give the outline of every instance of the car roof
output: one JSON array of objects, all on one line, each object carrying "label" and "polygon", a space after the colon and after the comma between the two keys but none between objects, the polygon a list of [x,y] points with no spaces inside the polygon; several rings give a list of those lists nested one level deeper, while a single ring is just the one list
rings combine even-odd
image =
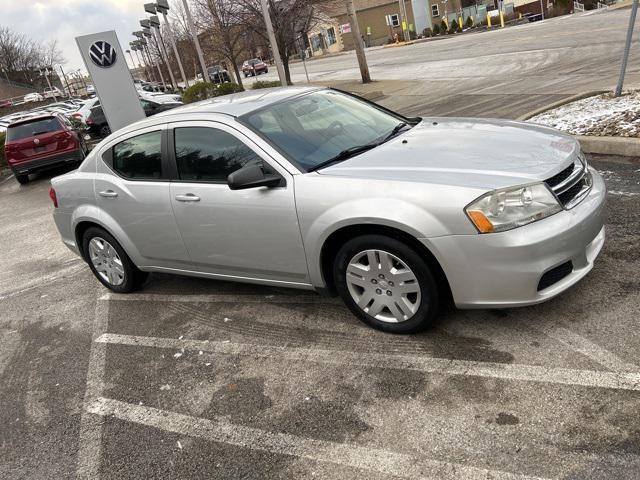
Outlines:
[{"label": "car roof", "polygon": [[234,94],[225,95],[205,100],[188,105],[156,115],[165,117],[173,115],[178,115],[186,113],[220,113],[236,117],[238,117],[281,101],[324,89],[325,87],[295,86],[291,87],[280,87],[246,91]]}]

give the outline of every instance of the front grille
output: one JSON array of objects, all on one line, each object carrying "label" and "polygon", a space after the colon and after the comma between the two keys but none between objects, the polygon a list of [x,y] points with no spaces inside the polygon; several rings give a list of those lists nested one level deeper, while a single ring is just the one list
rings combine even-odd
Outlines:
[{"label": "front grille", "polygon": [[563,182],[573,173],[576,164],[571,164],[571,165],[557,174],[547,180],[546,181],[547,185],[553,189],[555,187]]},{"label": "front grille", "polygon": [[578,204],[588,192],[591,186],[591,178],[582,155],[581,155],[570,165],[557,174],[544,181],[547,185],[554,193],[563,207],[569,209]]},{"label": "front grille", "polygon": [[543,290],[553,285],[561,280],[570,274],[573,270],[573,266],[571,261],[568,261],[550,270],[541,276],[538,286],[537,291]]}]

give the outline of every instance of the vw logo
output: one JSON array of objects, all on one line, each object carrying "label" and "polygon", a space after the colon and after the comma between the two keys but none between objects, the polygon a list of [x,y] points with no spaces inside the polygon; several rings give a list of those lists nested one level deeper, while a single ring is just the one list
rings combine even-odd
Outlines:
[{"label": "vw logo", "polygon": [[104,68],[108,68],[112,66],[116,61],[116,52],[112,45],[104,41],[97,41],[91,45],[89,51],[90,57],[93,63],[99,67]]},{"label": "vw logo", "polygon": [[36,139],[33,140],[34,144],[37,145],[40,143],[40,140],[36,138]]}]

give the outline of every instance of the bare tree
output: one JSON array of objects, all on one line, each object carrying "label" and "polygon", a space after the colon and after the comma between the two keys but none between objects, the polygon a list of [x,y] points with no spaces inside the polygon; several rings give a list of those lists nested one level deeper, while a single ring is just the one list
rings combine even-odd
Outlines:
[{"label": "bare tree", "polygon": [[242,86],[242,80],[238,64],[245,49],[244,34],[244,29],[240,20],[243,15],[243,6],[236,0],[196,0],[196,5],[202,19],[207,21],[208,27],[207,32],[208,42],[213,50],[217,52],[229,63],[235,74],[238,84]]},{"label": "bare tree", "polygon": [[[328,23],[326,11],[333,11],[340,0],[268,0],[269,8],[278,47],[285,71],[286,80],[288,84],[292,84],[289,66],[289,60],[291,56],[301,49],[304,39],[313,28],[322,23]],[[267,34],[264,24],[260,0],[237,0],[243,7],[242,15],[245,28],[259,36],[268,44]]]},{"label": "bare tree", "polygon": [[28,83],[32,83],[32,79],[36,76],[38,70],[43,67],[58,64],[64,64],[65,60],[59,48],[56,39],[44,44],[37,42],[23,34],[15,32],[7,27],[0,27],[0,66],[14,79],[26,80]]}]

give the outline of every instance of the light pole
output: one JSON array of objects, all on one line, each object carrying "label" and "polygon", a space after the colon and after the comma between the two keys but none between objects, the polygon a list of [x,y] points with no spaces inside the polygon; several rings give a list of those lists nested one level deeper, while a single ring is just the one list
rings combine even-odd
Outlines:
[{"label": "light pole", "polygon": [[[151,24],[148,19],[139,20],[142,27],[142,32],[143,36],[150,38],[154,38],[151,32]],[[160,65],[160,61],[156,59],[155,65],[156,65],[163,88],[165,84],[164,79]],[[148,42],[145,45],[147,55],[151,62],[153,64],[149,46]]]},{"label": "light pole", "polygon": [[51,92],[53,96],[54,102],[57,102],[57,97],[54,91],[49,79],[49,75],[51,72],[51,67],[46,67],[44,68],[39,70],[40,76],[44,76],[47,82],[49,89]]},{"label": "light pole", "polygon": [[149,17],[150,24],[153,28],[155,33],[156,43],[161,51],[161,55],[163,58],[169,72],[172,88],[177,88],[177,83],[174,76],[173,71],[170,64],[168,55],[161,35],[160,28],[160,23],[159,19],[155,14]]},{"label": "light pole", "polygon": [[361,36],[354,4],[352,0],[346,0],[347,13],[351,25],[351,29],[360,70],[362,81],[364,83],[371,83],[371,78],[365,54],[363,41]]},{"label": "light pole", "polygon": [[275,36],[267,2],[267,0],[261,0],[261,5],[265,24],[272,51],[278,72],[279,78],[282,86],[287,86],[286,76]]},{"label": "light pole", "polygon": [[199,41],[190,10],[188,5],[187,0],[182,0],[183,5],[185,12],[186,17],[189,30],[193,39],[202,72],[204,82],[209,82],[210,80]]},{"label": "light pole", "polygon": [[632,41],[634,26],[637,13],[639,0],[634,0],[632,6],[629,23],[623,55],[622,62],[619,79],[616,88],[615,93],[615,97],[619,97],[621,95],[627,66],[630,49]]},{"label": "light pole", "polygon": [[169,5],[167,0],[157,0],[156,6],[156,10],[161,13],[162,13],[170,41],[172,45],[173,51],[176,58],[181,75],[186,88],[190,87],[186,76],[176,44],[173,30],[168,20],[167,13],[169,9]]}]

